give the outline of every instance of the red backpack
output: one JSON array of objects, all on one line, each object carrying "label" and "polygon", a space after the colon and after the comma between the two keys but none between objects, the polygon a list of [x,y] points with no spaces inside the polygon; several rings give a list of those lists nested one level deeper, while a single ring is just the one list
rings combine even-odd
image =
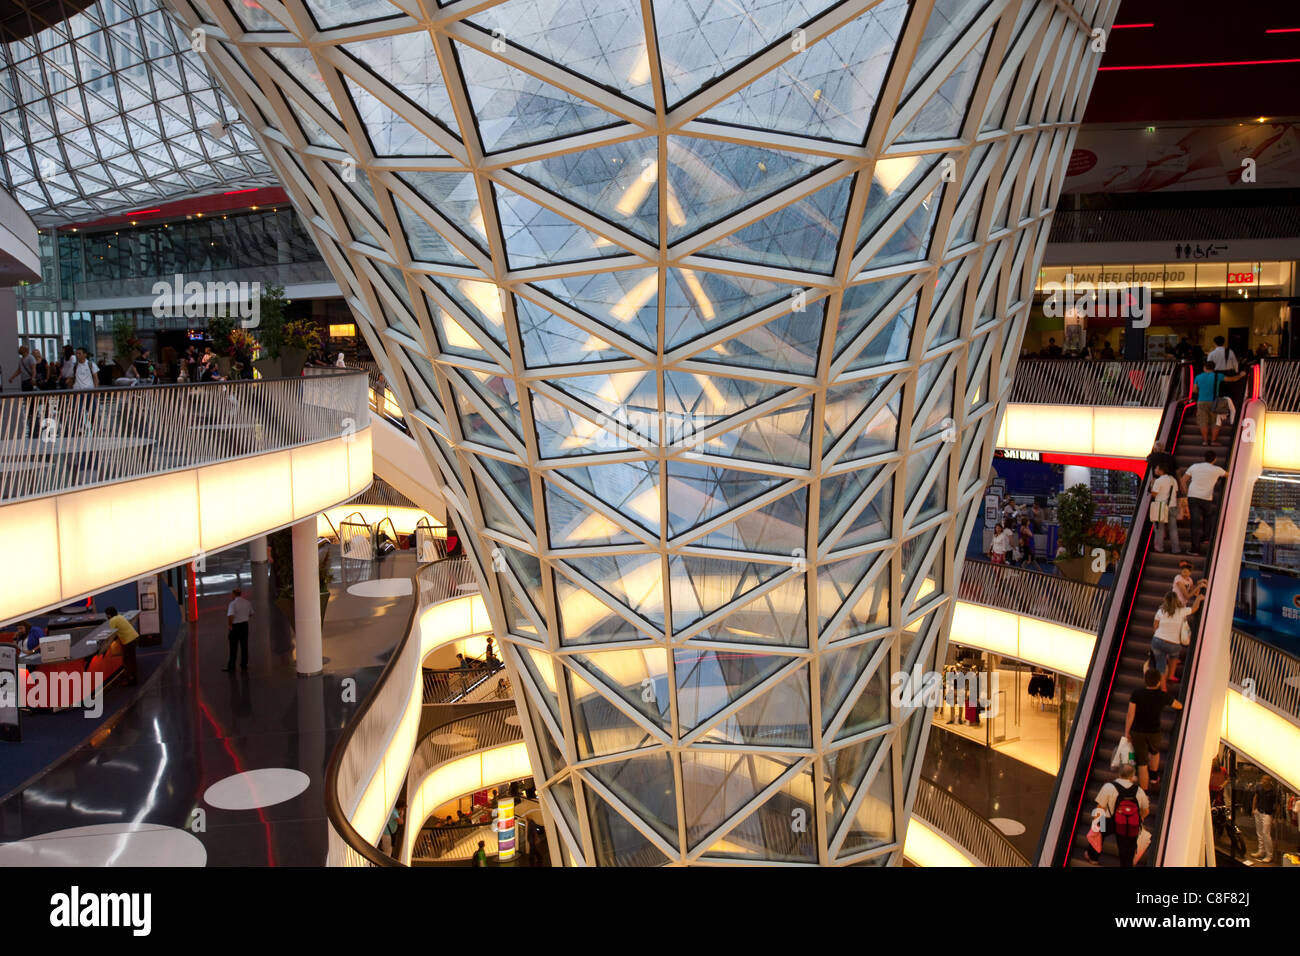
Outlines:
[{"label": "red backpack", "polygon": [[1140,830],[1141,819],[1140,808],[1136,798],[1137,785],[1124,789],[1118,781],[1114,781],[1114,785],[1117,792],[1116,804],[1113,816],[1114,831],[1117,836],[1130,837],[1136,837]]}]

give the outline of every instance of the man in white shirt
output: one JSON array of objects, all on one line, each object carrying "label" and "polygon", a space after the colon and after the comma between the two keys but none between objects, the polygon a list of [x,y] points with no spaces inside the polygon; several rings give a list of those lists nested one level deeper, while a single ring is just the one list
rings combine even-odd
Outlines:
[{"label": "man in white shirt", "polygon": [[[1149,798],[1136,781],[1136,766],[1132,763],[1125,763],[1120,768],[1116,780],[1103,784],[1097,795],[1094,816],[1100,813],[1105,815],[1107,832],[1115,832],[1119,859],[1121,867],[1133,867],[1138,841],[1137,835],[1122,835],[1120,831],[1121,822],[1115,819],[1116,809],[1122,797],[1125,801],[1131,801],[1137,805],[1139,820],[1147,817],[1150,810]],[[1090,845],[1085,852],[1087,859],[1095,865],[1098,861],[1099,856]]]},{"label": "man in white shirt", "polygon": [[228,605],[227,613],[229,630],[228,634],[229,650],[228,662],[223,671],[230,672],[234,671],[237,650],[241,658],[241,670],[248,671],[248,643],[249,621],[254,612],[252,604],[242,596],[241,588],[234,588],[232,592],[232,599]]},{"label": "man in white shirt", "polygon": [[1217,336],[1213,339],[1215,347],[1207,356],[1206,361],[1213,362],[1217,371],[1227,373],[1236,373],[1239,369],[1238,360],[1234,352],[1226,347],[1226,339],[1222,336]]},{"label": "man in white shirt", "polygon": [[79,347],[76,351],[76,356],[72,376],[72,390],[85,390],[95,388],[97,384],[98,368],[95,362],[89,359],[85,349]]},{"label": "man in white shirt", "polygon": [[1186,469],[1187,489],[1191,528],[1191,547],[1196,554],[1203,554],[1213,533],[1215,512],[1214,503],[1214,491],[1218,481],[1227,474],[1226,470],[1216,464],[1216,453],[1208,449],[1204,454],[1204,461],[1195,463]]},{"label": "man in white shirt", "polygon": [[1167,473],[1163,463],[1156,466],[1157,477],[1152,484],[1151,493],[1153,515],[1158,511],[1162,511],[1165,516],[1164,520],[1154,521],[1154,548],[1157,552],[1164,553],[1165,534],[1167,528],[1173,553],[1180,553],[1181,548],[1177,521],[1178,509],[1178,482],[1173,476]]}]

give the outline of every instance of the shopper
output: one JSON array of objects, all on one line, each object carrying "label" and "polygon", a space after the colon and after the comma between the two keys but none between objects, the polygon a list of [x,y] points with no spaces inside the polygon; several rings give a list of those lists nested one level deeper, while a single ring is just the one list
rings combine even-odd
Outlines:
[{"label": "shopper", "polygon": [[1238,372],[1230,376],[1218,371],[1215,362],[1205,360],[1202,373],[1194,377],[1193,390],[1196,402],[1196,411],[1197,423],[1202,435],[1203,444],[1210,445],[1217,444],[1221,428],[1218,418],[1218,401],[1224,397],[1224,383],[1240,381],[1245,374]]},{"label": "shopper", "polygon": [[64,389],[72,389],[74,376],[77,360],[75,351],[71,345],[65,345],[63,349],[62,360],[60,364],[60,387]]},{"label": "shopper", "polygon": [[1011,549],[1011,540],[1002,522],[995,525],[989,556],[992,563],[1000,565],[1007,563],[1007,556]]},{"label": "shopper", "polygon": [[472,865],[475,867],[487,867],[487,855],[485,849],[485,841],[478,841],[477,849],[473,857]]},{"label": "shopper", "polygon": [[35,372],[37,363],[36,359],[27,346],[19,346],[18,351],[18,366],[14,373],[10,375],[7,381],[11,382],[16,378],[21,376],[20,383],[21,392],[29,392],[35,390]]},{"label": "shopper", "polygon": [[1034,544],[1034,535],[1030,519],[1025,517],[1021,519],[1019,534],[1019,547],[1021,555],[1020,566],[1027,566],[1031,564],[1037,566]]},{"label": "shopper", "polygon": [[1161,690],[1168,690],[1168,681],[1172,675],[1173,663],[1181,652],[1181,647],[1190,642],[1190,626],[1186,619],[1199,610],[1204,599],[1206,582],[1202,581],[1198,586],[1192,604],[1185,607],[1175,591],[1168,592],[1154,616],[1155,631],[1151,643],[1151,655],[1155,670],[1160,677],[1159,685]]},{"label": "shopper", "polygon": [[78,348],[75,352],[75,360],[72,372],[71,389],[76,390],[87,390],[95,388],[98,382],[99,369],[95,362],[89,358],[84,348]]},{"label": "shopper", "polygon": [[1192,576],[1192,565],[1186,561],[1181,561],[1179,567],[1179,571],[1172,584],[1172,589],[1178,596],[1184,606],[1190,605],[1193,600],[1197,585]]},{"label": "shopper", "polygon": [[246,672],[248,668],[248,644],[249,622],[254,612],[252,604],[243,596],[241,588],[234,588],[227,610],[229,651],[227,664],[222,670],[226,672],[233,672],[238,651],[241,661],[241,670]]},{"label": "shopper", "polygon": [[1190,513],[1191,537],[1190,547],[1193,553],[1203,554],[1210,544],[1213,535],[1215,512],[1214,498],[1216,484],[1227,474],[1226,470],[1216,464],[1217,456],[1213,450],[1207,449],[1204,454],[1204,460],[1188,467],[1186,473],[1188,484],[1187,494]]},{"label": "shopper", "polygon": [[1157,477],[1151,487],[1150,519],[1155,529],[1154,536],[1154,550],[1159,553],[1165,553],[1164,543],[1167,531],[1173,553],[1181,553],[1178,524],[1178,481],[1166,470],[1166,465],[1162,462],[1155,467]]},{"label": "shopper", "polygon": [[131,687],[138,683],[138,669],[136,651],[136,645],[139,635],[130,623],[122,616],[114,606],[108,606],[105,610],[108,619],[107,625],[122,649],[123,668],[126,675],[126,684]]},{"label": "shopper", "polygon": [[[1097,794],[1096,804],[1106,821],[1106,829],[1115,834],[1119,859],[1121,867],[1133,867],[1137,853],[1138,840],[1142,820],[1149,814],[1150,806],[1148,797],[1136,781],[1136,766],[1132,763],[1125,763],[1120,767],[1117,779],[1103,785]],[[1099,860],[1099,854],[1091,845],[1085,849],[1086,858],[1095,865]]]},{"label": "shopper", "polygon": [[1261,778],[1253,796],[1252,808],[1257,840],[1257,851],[1251,855],[1261,863],[1272,863],[1274,849],[1272,833],[1273,819],[1277,803],[1277,792],[1273,779],[1265,773]]},{"label": "shopper", "polygon": [[1161,719],[1165,707],[1170,706],[1176,710],[1182,709],[1182,704],[1166,691],[1160,689],[1160,674],[1154,671],[1146,671],[1144,675],[1145,686],[1133,692],[1128,705],[1124,735],[1132,743],[1137,769],[1139,786],[1145,791],[1150,786],[1158,786],[1160,757],[1165,745],[1161,731]]},{"label": "shopper", "polygon": [[1153,445],[1152,450],[1146,458],[1148,465],[1153,471],[1157,467],[1164,467],[1165,473],[1171,475],[1175,472],[1177,465],[1175,457],[1166,451],[1162,442],[1156,441]]}]

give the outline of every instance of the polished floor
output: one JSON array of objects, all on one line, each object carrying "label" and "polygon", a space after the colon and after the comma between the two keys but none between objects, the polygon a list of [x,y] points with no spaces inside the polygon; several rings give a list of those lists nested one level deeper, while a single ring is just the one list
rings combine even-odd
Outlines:
[{"label": "polished floor", "polygon": [[[266,565],[251,566],[238,552],[217,559],[203,581],[199,618],[133,703],[112,724],[0,805],[0,865],[322,865],[327,844],[322,781],[331,748],[372,686],[409,619],[414,599],[393,587],[376,596],[364,588],[348,593],[359,580],[408,577],[414,570],[413,555],[399,554],[364,568],[336,569],[324,629],[325,673],[308,679],[296,676],[292,632],[274,604]],[[225,606],[237,581],[254,604],[248,672],[223,673],[227,652]],[[348,693],[348,678],[355,680],[355,694]]]}]

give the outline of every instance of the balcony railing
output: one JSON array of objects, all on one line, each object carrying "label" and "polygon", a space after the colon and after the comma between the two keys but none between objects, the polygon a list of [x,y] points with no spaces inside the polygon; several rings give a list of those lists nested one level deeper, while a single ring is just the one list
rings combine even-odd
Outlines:
[{"label": "balcony railing", "polygon": [[1026,867],[1030,865],[1028,859],[991,823],[959,799],[922,776],[918,781],[917,793],[913,807],[912,815],[940,832],[986,867]]},{"label": "balcony railing", "polygon": [[1109,590],[1057,575],[968,559],[964,565],[958,591],[959,600],[1039,618],[1090,633],[1098,633]]},{"label": "balcony railing", "polygon": [[460,703],[477,703],[497,698],[498,673],[504,678],[504,664],[499,662],[496,666],[477,666],[468,668],[428,669],[423,670],[423,701],[424,705]]},{"label": "balcony railing", "polygon": [[[348,724],[332,754],[326,776],[326,807],[329,824],[329,866],[399,866],[399,862],[384,854],[357,831],[352,822],[352,813],[377,774],[391,773],[405,779],[409,764],[400,760],[391,769],[386,765],[395,728],[399,728],[411,705],[412,694],[423,691],[420,672],[423,653],[418,623],[423,612],[439,602],[467,595],[467,588],[478,587],[468,558],[444,559],[420,569],[413,578],[417,599],[403,636],[376,684],[356,715]],[[385,788],[385,792],[397,792],[396,784]],[[418,823],[408,820],[407,827]]]},{"label": "balcony railing", "polygon": [[209,465],[347,436],[367,427],[371,421],[364,373],[340,371],[308,378],[272,379],[25,393],[0,397],[0,502],[5,503]]},{"label": "balcony railing", "polygon": [[1300,412],[1300,361],[1289,361],[1266,359],[1262,363],[1261,395],[1270,411],[1287,412]]},{"label": "balcony railing", "polygon": [[1027,359],[1019,362],[1009,400],[1014,403],[1070,405],[1163,407],[1167,401],[1170,382],[1179,365],[1172,361],[1143,361],[1043,360]]},{"label": "balcony railing", "polygon": [[1234,629],[1231,636],[1230,683],[1254,700],[1265,704],[1294,723],[1300,724],[1300,659],[1293,656],[1244,632]]}]

